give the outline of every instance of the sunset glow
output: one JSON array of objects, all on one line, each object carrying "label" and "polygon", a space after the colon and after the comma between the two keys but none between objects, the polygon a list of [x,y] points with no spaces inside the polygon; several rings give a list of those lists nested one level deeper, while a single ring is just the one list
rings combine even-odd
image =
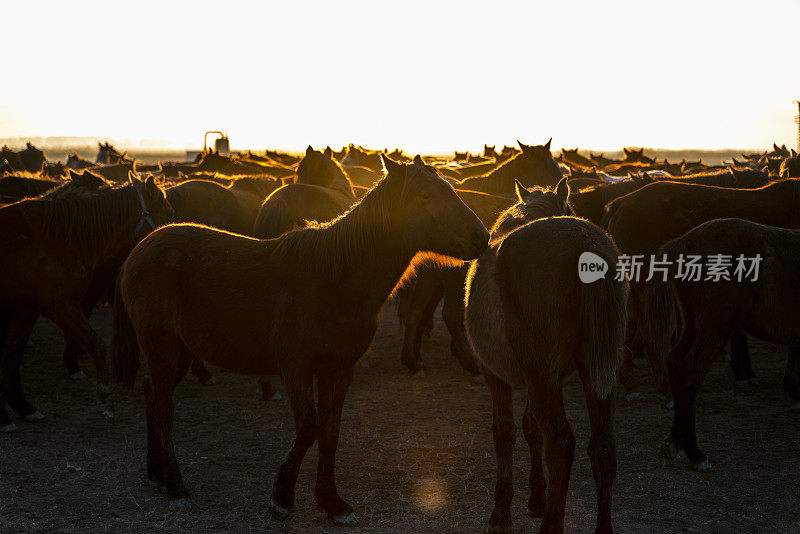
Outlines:
[{"label": "sunset glow", "polygon": [[484,143],[513,144],[517,138],[538,144],[553,136],[555,145],[607,149],[630,145],[675,148],[765,147],[775,141],[795,146],[794,99],[800,98],[800,70],[791,63],[800,8],[795,2],[769,0],[762,3],[677,1],[669,4],[632,2],[484,3],[441,2],[371,3],[140,2],[126,5],[94,2],[35,4],[15,2],[3,7],[5,26],[0,37],[5,56],[6,83],[0,84],[0,137],[68,135],[131,139],[163,139],[176,148],[199,145],[205,129],[228,129],[234,147],[279,147],[288,149],[354,143],[375,147],[401,146],[411,151],[448,151],[458,147],[480,147]]}]

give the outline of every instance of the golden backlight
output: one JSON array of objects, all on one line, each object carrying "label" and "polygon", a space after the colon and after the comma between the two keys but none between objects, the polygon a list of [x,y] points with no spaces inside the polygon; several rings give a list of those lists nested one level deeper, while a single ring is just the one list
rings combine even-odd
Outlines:
[{"label": "golden backlight", "polygon": [[411,152],[434,152],[521,140],[540,144],[552,136],[556,146],[614,148],[629,145],[680,148],[764,147],[774,141],[794,146],[793,100],[800,97],[800,71],[794,62],[800,6],[797,2],[766,0],[760,3],[687,1],[663,3],[631,2],[360,2],[143,2],[11,3],[3,6],[2,44],[4,81],[0,86],[0,137],[69,135],[132,139],[165,139],[175,147],[198,146],[203,130],[228,128],[234,147],[279,147],[290,149],[354,142],[373,147],[403,146]]}]

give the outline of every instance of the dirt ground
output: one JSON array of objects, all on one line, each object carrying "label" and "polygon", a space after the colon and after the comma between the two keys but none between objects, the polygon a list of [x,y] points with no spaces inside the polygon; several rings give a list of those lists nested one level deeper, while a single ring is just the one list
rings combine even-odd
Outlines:
[{"label": "dirt ground", "polygon": [[[145,476],[145,427],[143,395],[140,390],[117,392],[117,421],[111,425],[96,416],[92,367],[88,361],[81,362],[90,379],[76,383],[67,378],[60,355],[64,343],[59,331],[46,320],[37,325],[22,370],[27,396],[48,417],[40,423],[20,423],[18,432],[0,436],[0,532],[338,532],[479,532],[492,510],[495,464],[491,438],[491,402],[485,385],[471,383],[449,355],[447,331],[438,317],[432,336],[422,345],[429,375],[422,380],[408,377],[399,363],[400,327],[391,305],[384,310],[382,324],[365,364],[359,367],[345,406],[337,462],[337,479],[341,495],[354,507],[360,523],[354,530],[334,527],[317,510],[312,496],[317,453],[312,447],[299,477],[296,506],[285,524],[271,521],[267,505],[274,475],[290,446],[293,430],[288,402],[263,403],[254,378],[219,371],[220,384],[204,388],[189,376],[176,392],[176,452],[194,504],[190,513],[169,513],[166,499]],[[716,362],[698,401],[698,436],[714,468],[705,474],[688,471],[685,457],[663,466],[657,452],[672,419],[648,381],[642,401],[617,403],[618,472],[612,517],[617,532],[800,532],[800,414],[793,412],[780,386],[785,358],[782,348],[752,342],[753,364],[761,382],[753,388],[735,391],[728,363]],[[578,444],[568,497],[566,531],[590,532],[595,524],[595,492],[585,448],[588,440],[588,420],[579,382],[574,377],[565,384],[567,410]],[[521,533],[538,529],[539,521],[526,516],[528,453],[519,429],[515,463],[514,528]],[[107,340],[110,336],[110,312],[106,309],[96,312],[93,323]],[[522,390],[516,392],[515,411],[520,418],[526,397]]]}]

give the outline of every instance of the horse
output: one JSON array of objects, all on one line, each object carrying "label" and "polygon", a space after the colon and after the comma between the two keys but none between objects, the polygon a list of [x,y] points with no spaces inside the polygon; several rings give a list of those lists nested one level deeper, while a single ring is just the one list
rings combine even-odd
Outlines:
[{"label": "horse", "polygon": [[[543,518],[539,532],[563,532],[564,511],[575,441],[564,411],[562,381],[577,370],[582,381],[591,424],[588,452],[597,490],[598,508],[596,532],[611,532],[611,497],[616,464],[613,418],[614,398],[611,393],[617,379],[625,336],[627,285],[608,274],[615,272],[618,252],[608,235],[596,225],[572,216],[566,179],[561,180],[554,191],[528,188],[516,183],[517,203],[499,217],[491,232],[490,246],[470,266],[466,284],[465,326],[472,350],[482,365],[492,399],[494,444],[497,457],[497,476],[494,508],[489,521],[488,532],[511,532],[512,463],[515,435],[512,395],[512,384],[527,386],[528,400],[523,419],[523,431],[531,453],[529,515]],[[607,270],[598,279],[579,280],[579,265],[588,252],[592,262],[605,262]],[[543,454],[548,474],[546,482],[542,468]]]},{"label": "horse", "polygon": [[581,169],[587,169],[595,167],[595,163],[579,153],[579,149],[570,150],[562,148],[562,161],[572,168]]},{"label": "horse", "polygon": [[319,152],[309,146],[297,169],[297,181],[278,188],[261,205],[254,225],[252,236],[260,238],[275,238],[294,228],[304,226],[306,221],[324,222],[334,219],[350,207],[356,201],[352,184],[339,163],[331,157],[331,151]]},{"label": "horse", "polygon": [[585,187],[575,191],[571,191],[570,198],[570,204],[578,216],[600,225],[604,212],[604,208],[609,202],[635,191],[656,180],[645,174],[641,176],[633,176],[626,179],[611,183],[601,183]]},{"label": "horse", "polygon": [[[416,263],[413,273],[407,273],[403,281],[403,290],[394,292],[398,313],[402,317],[404,334],[401,355],[401,362],[407,369],[411,376],[422,377],[426,374],[420,350],[423,334],[426,326],[432,324],[433,316],[438,303],[443,300],[441,315],[451,337],[450,347],[451,353],[463,369],[476,380],[481,376],[466,338],[463,324],[464,308],[464,285],[467,273],[467,266],[432,261]],[[507,197],[495,196],[477,192],[455,190],[459,197],[479,218],[485,226],[491,227],[501,213],[513,204],[513,199]]]},{"label": "horse", "polygon": [[80,302],[91,280],[94,267],[124,251],[130,250],[138,239],[158,225],[168,222],[171,211],[163,192],[150,177],[144,183],[131,176],[132,183],[121,188],[92,191],[76,190],[58,197],[25,200],[0,208],[0,271],[4,272],[0,280],[0,416],[0,431],[9,432],[17,428],[8,416],[5,407],[7,402],[25,421],[37,421],[45,418],[23,395],[19,372],[23,350],[37,319],[41,315],[51,320],[92,355],[97,371],[97,392],[100,403],[98,411],[105,419],[113,419],[112,387],[106,371],[105,348],[81,310]]},{"label": "horse", "polygon": [[[740,219],[718,219],[703,224],[662,246],[657,256],[668,260],[669,270],[665,277],[655,275],[647,284],[645,294],[646,330],[656,342],[658,357],[665,360],[674,399],[674,417],[670,434],[661,451],[670,460],[681,450],[685,451],[692,469],[705,472],[712,466],[698,445],[695,429],[695,403],[698,392],[713,360],[731,336],[742,330],[759,339],[789,346],[789,356],[783,387],[795,398],[800,398],[800,292],[800,230],[777,228]],[[731,267],[725,277],[709,277],[706,270],[701,280],[677,277],[676,259],[699,255],[705,258],[721,255],[730,259]],[[757,270],[753,271],[753,258],[760,258]],[[677,335],[673,341],[673,326],[677,321]]]},{"label": "horse", "polygon": [[[668,181],[656,182],[618,199],[607,205],[603,222],[622,253],[632,256],[641,255],[646,261],[642,269],[646,272],[649,267],[649,255],[655,254],[660,246],[699,225],[712,219],[734,217],[785,228],[800,228],[800,212],[796,209],[800,198],[800,180],[780,180],[756,189],[738,189]],[[669,400],[670,392],[663,363],[655,357],[649,341],[642,338],[637,326],[641,308],[642,284],[632,280],[629,308],[631,312],[631,323],[628,328],[629,348],[641,348],[649,359],[660,392]],[[731,365],[738,386],[752,384],[755,377],[750,364],[746,339],[741,333],[732,338]],[[632,389],[628,374],[624,374],[623,381],[626,389]]]},{"label": "horse", "polygon": [[37,173],[41,170],[46,161],[43,151],[37,148],[28,141],[25,149],[17,152],[10,150],[7,146],[3,146],[0,150],[0,154],[9,164],[14,171],[25,171]]},{"label": "horse", "polygon": [[[364,355],[376,331],[379,311],[416,254],[423,251],[468,261],[480,255],[488,241],[488,231],[435,170],[416,157],[413,164],[400,164],[382,155],[387,176],[345,214],[331,222],[292,231],[276,239],[258,240],[195,225],[172,225],[155,232],[132,251],[121,272],[115,311],[113,351],[117,380],[130,388],[135,380],[139,360],[137,342],[147,359],[150,377],[144,382],[148,433],[147,472],[150,478],[166,486],[170,509],[187,510],[191,500],[182,480],[172,445],[173,391],[195,357],[240,373],[281,375],[295,418],[296,440],[275,478],[270,507],[273,517],[285,520],[294,502],[294,487],[304,455],[316,439],[320,447],[315,493],[321,507],[336,525],[356,523],[353,509],[339,496],[334,479],[334,464],[343,402],[357,361]],[[314,377],[317,384],[317,407],[314,401]],[[215,308],[213,318],[205,312]]]},{"label": "horse", "polygon": [[550,152],[551,139],[545,145],[531,146],[525,145],[518,141],[521,148],[521,152],[504,163],[488,174],[481,176],[466,178],[453,186],[459,189],[477,191],[498,195],[514,196],[514,180],[519,179],[521,183],[527,187],[536,186],[553,186],[563,177]]},{"label": "horse", "polygon": [[103,165],[122,163],[132,163],[129,161],[119,161],[126,159],[126,153],[121,153],[113,146],[108,142],[102,143],[98,141],[98,153],[96,157],[95,163]]}]

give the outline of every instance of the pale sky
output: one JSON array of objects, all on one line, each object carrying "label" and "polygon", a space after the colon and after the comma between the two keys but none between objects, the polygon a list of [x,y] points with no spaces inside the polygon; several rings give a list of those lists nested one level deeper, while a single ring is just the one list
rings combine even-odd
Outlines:
[{"label": "pale sky", "polygon": [[0,47],[4,54],[0,87],[0,137],[56,135],[167,139],[177,148],[201,145],[204,130],[228,129],[233,148],[340,146],[349,142],[377,148],[401,146],[412,152],[436,152],[488,144],[542,143],[552,136],[554,146],[618,149],[628,145],[673,148],[760,148],[776,142],[796,146],[795,99],[800,99],[800,66],[797,62],[800,2],[613,1],[503,2],[301,2],[176,2],[143,0],[121,3],[107,2],[7,2],[3,4]]}]

